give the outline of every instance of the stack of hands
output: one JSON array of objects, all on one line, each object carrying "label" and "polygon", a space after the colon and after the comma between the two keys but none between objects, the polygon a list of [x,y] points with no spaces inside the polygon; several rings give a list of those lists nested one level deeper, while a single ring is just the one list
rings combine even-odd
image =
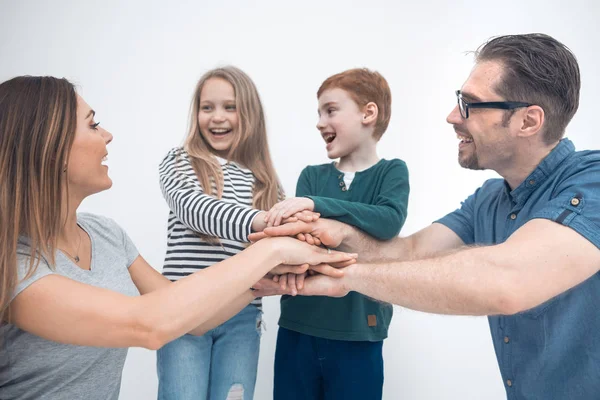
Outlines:
[{"label": "stack of hands", "polygon": [[356,262],[357,255],[330,250],[339,246],[342,240],[341,232],[331,223],[320,220],[320,214],[314,212],[314,202],[309,198],[298,197],[287,199],[275,205],[267,212],[262,212],[256,217],[255,232],[250,235],[250,241],[255,242],[270,237],[281,237],[277,244],[282,246],[281,251],[285,261],[273,269],[262,279],[253,286],[256,296],[264,296],[280,294],[297,295],[324,295],[338,297],[345,296],[348,292],[342,285],[341,279],[344,275],[344,269]]}]

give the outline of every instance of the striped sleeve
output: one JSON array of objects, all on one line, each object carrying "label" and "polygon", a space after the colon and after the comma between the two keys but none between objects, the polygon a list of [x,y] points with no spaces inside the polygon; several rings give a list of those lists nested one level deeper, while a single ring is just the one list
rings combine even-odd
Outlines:
[{"label": "striped sleeve", "polygon": [[187,228],[200,233],[224,239],[248,242],[248,236],[251,232],[252,221],[260,211],[216,198],[206,194],[199,183],[187,154],[182,148],[175,148],[168,153],[159,166],[160,185],[164,197],[172,211]]}]

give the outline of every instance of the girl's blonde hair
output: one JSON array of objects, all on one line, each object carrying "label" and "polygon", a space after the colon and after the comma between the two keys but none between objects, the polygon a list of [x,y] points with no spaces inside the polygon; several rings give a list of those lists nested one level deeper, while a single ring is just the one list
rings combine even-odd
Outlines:
[{"label": "girl's blonde hair", "polygon": [[208,194],[221,198],[223,190],[223,179],[220,165],[200,131],[198,120],[201,99],[200,95],[205,83],[210,79],[217,78],[225,80],[233,86],[239,123],[238,130],[228,154],[228,159],[236,162],[251,170],[255,178],[253,190],[253,207],[257,209],[268,210],[280,200],[281,187],[271,159],[267,138],[265,118],[263,108],[257,89],[250,77],[238,68],[231,66],[227,66],[211,70],[204,74],[197,83],[191,107],[190,129],[185,141],[184,148],[187,152],[202,188]]}]

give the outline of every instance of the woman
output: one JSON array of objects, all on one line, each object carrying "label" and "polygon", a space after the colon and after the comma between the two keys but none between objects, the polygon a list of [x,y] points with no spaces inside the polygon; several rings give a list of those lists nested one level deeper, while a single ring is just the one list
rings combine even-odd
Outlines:
[{"label": "woman", "polygon": [[307,269],[300,264],[341,263],[353,262],[354,255],[326,251],[289,238],[263,240],[227,260],[172,283],[146,263],[124,231],[110,219],[90,214],[77,214],[78,205],[88,196],[110,188],[112,183],[103,164],[112,135],[93,120],[95,113],[75,91],[73,85],[66,80],[49,77],[18,77],[0,84],[0,258],[0,357],[0,399],[35,398],[66,399],[81,398],[118,399],[120,379],[127,347],[134,346],[156,349],[186,333],[201,334],[231,317],[255,298],[250,287],[267,273],[303,272]]}]

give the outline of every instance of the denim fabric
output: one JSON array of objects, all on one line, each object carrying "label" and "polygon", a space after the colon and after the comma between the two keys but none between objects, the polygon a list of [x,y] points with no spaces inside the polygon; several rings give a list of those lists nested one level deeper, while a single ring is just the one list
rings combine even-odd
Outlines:
[{"label": "denim fabric", "polygon": [[[584,400],[600,398],[600,350],[598,305],[600,301],[600,273],[596,273],[584,282],[532,309],[510,316],[489,316],[489,323],[497,359],[509,400],[533,399],[548,400],[571,399]],[[505,242],[515,231],[532,219],[541,218],[569,227],[600,248],[600,151],[576,151],[572,142],[564,138],[521,184],[513,190],[501,179],[489,180],[463,203],[461,208],[438,221],[451,229],[468,245],[491,245]],[[540,276],[539,284],[544,285],[544,277]]]},{"label": "denim fabric", "polygon": [[158,399],[163,400],[252,400],[256,381],[262,323],[262,311],[254,305],[248,305],[235,316],[223,324],[201,336],[186,335],[169,343],[157,351],[157,366],[159,382]]}]

